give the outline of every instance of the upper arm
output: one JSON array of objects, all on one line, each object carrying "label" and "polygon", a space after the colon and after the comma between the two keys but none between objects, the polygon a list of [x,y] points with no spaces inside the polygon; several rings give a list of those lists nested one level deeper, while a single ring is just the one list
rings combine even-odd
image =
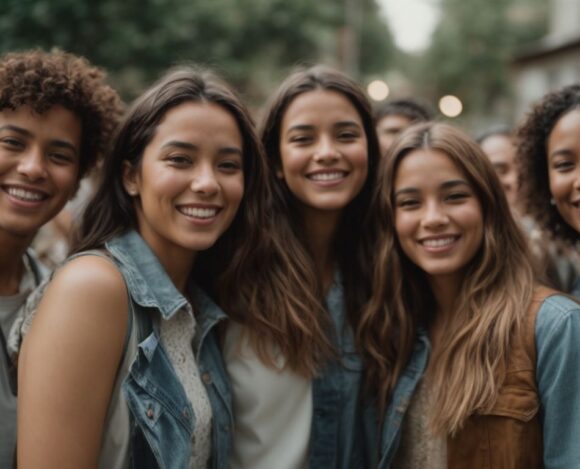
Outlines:
[{"label": "upper arm", "polygon": [[569,300],[555,302],[556,298],[548,298],[539,312],[536,325],[536,334],[537,356],[536,374],[542,409],[541,416],[543,431],[544,453],[544,463],[546,468],[559,468],[580,467],[580,446],[577,441],[580,430],[580,307]]},{"label": "upper arm", "polygon": [[122,357],[128,317],[128,297],[123,279],[117,268],[108,260],[95,256],[83,256],[71,261],[57,272],[40,303],[29,333],[24,340],[19,360],[18,433],[18,467],[31,468],[61,468],[96,467],[104,423],[118,367]]}]

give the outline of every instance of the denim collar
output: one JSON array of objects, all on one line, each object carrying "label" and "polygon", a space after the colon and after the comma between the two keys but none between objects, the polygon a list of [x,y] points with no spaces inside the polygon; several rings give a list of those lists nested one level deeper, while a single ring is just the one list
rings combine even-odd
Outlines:
[{"label": "denim collar", "polygon": [[171,318],[175,313],[188,304],[187,300],[177,289],[151,249],[136,231],[130,230],[122,235],[114,238],[105,244],[106,249],[122,264],[128,288],[134,301],[144,307],[152,307],[158,309],[165,320]]}]

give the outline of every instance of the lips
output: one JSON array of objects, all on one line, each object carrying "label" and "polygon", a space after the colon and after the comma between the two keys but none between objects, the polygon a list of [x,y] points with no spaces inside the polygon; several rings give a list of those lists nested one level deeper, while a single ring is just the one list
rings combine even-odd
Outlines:
[{"label": "lips", "polygon": [[422,238],[418,242],[424,247],[426,251],[434,253],[446,252],[451,249],[452,249],[461,236],[458,235],[443,235],[439,236],[435,236]]},{"label": "lips", "polygon": [[195,218],[207,220],[208,219],[215,218],[221,209],[221,208],[213,206],[209,207],[205,206],[195,206],[181,205],[176,208],[179,212],[191,218]]},{"label": "lips", "polygon": [[345,178],[348,174],[348,172],[340,170],[331,170],[333,171],[327,170],[329,171],[318,171],[306,174],[306,177],[310,180],[317,182],[334,182],[339,181]]},{"label": "lips", "polygon": [[1,187],[3,191],[13,198],[23,202],[39,202],[45,200],[49,198],[49,194],[45,192],[40,190],[22,186],[12,185],[2,185]]}]

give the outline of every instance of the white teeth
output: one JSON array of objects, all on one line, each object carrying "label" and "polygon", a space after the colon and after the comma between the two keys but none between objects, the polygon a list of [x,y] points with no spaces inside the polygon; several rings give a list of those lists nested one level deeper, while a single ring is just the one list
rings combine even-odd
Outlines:
[{"label": "white teeth", "polygon": [[15,188],[11,187],[7,189],[7,193],[12,196],[16,198],[20,199],[24,201],[37,201],[42,200],[46,197],[43,193],[33,192],[20,188]]},{"label": "white teeth", "polygon": [[342,172],[330,172],[326,173],[318,173],[310,175],[309,176],[310,180],[321,181],[329,181],[336,180],[340,179],[344,177],[344,173]]},{"label": "white teeth", "polygon": [[187,216],[198,218],[211,218],[216,216],[217,212],[217,208],[207,208],[185,207],[179,207],[179,211]]},{"label": "white teeth", "polygon": [[450,238],[430,239],[422,241],[422,244],[427,247],[441,247],[446,246],[451,244],[455,241],[455,237],[448,237]]}]

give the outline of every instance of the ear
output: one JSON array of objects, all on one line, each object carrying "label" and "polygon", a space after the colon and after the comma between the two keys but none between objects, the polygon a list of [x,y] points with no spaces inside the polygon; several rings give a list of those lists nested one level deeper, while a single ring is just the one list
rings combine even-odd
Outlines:
[{"label": "ear", "polygon": [[126,160],[123,164],[123,185],[127,193],[132,197],[137,196],[139,193],[138,175],[138,171]]}]

